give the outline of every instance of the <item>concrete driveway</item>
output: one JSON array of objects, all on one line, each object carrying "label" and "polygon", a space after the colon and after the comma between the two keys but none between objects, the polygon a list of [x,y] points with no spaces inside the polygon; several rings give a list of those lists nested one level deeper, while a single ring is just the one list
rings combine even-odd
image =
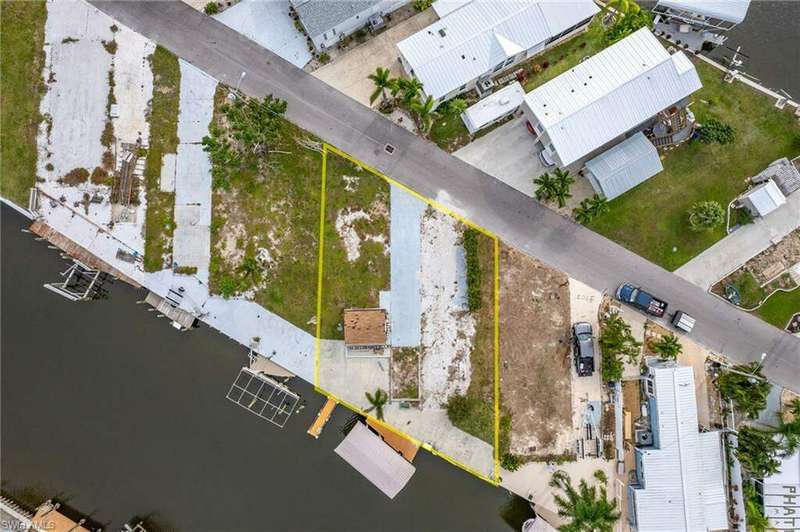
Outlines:
[{"label": "concrete driveway", "polygon": [[784,238],[788,234],[800,226],[800,191],[787,197],[787,203],[763,218],[756,218],[754,223],[745,225],[712,246],[675,271],[677,275],[707,290],[725,276],[744,265],[748,260]]},{"label": "concrete driveway", "polygon": [[454,152],[454,156],[487,173],[526,195],[533,197],[534,193],[533,179],[547,171],[537,156],[542,147],[535,142],[535,138],[527,130],[524,117],[518,117]]},{"label": "concrete driveway", "polygon": [[333,62],[314,71],[312,75],[366,106],[369,106],[369,98],[374,88],[373,82],[366,78],[379,67],[390,68],[392,78],[402,76],[402,70],[398,58],[399,53],[395,44],[435,21],[438,17],[433,9],[427,9],[389,29],[334,60]]}]

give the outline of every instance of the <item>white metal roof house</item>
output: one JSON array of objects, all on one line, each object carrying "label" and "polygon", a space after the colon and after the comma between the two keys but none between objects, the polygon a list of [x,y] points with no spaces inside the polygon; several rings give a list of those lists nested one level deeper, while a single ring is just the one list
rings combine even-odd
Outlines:
[{"label": "white metal roof house", "polygon": [[484,98],[465,110],[461,117],[471,135],[477,132],[477,131],[510,115],[517,111],[524,98],[525,93],[520,83],[515,81],[502,89]]},{"label": "white metal roof house", "polygon": [[491,88],[491,78],[585,29],[599,10],[592,0],[567,0],[556,2],[545,0],[474,0],[464,5],[452,4],[442,12],[448,12],[441,19],[398,43],[401,63],[406,73],[422,82],[424,95],[433,97],[439,103],[477,87],[479,90]]},{"label": "white metal roof house", "polygon": [[373,17],[381,17],[394,11],[406,4],[411,0],[349,0],[345,1],[317,0],[290,0],[290,3],[316,50],[321,51],[336,45],[342,38],[351,34],[368,24]]},{"label": "white metal roof house", "polygon": [[750,212],[753,216],[762,217],[767,215],[786,203],[786,198],[776,183],[771,178],[769,180],[747,191],[739,200]]},{"label": "white metal roof house", "polygon": [[642,132],[638,132],[632,136],[587,162],[585,174],[596,192],[610,200],[633,188],[663,170],[658,151]]},{"label": "white metal roof house", "polygon": [[635,131],[645,130],[658,122],[658,115],[663,112],[671,117],[679,116],[689,101],[688,97],[702,86],[693,64],[682,51],[671,55],[647,28],[643,28],[593,56],[527,94],[521,108],[547,155],[560,167],[577,166]]},{"label": "white metal roof house", "polygon": [[636,470],[635,480],[628,484],[628,518],[632,528],[642,531],[703,531],[728,529],[726,489],[723,478],[724,462],[720,431],[700,432],[696,406],[693,368],[651,358],[646,359],[647,373],[642,380],[647,399],[652,445],[635,447]]},{"label": "white metal roof house", "polygon": [[668,35],[671,40],[685,46],[693,51],[701,49],[704,43],[708,42],[714,45],[722,45],[727,38],[722,34],[731,29],[744,20],[751,0],[658,0],[652,11],[655,16],[655,29],[657,33]]}]

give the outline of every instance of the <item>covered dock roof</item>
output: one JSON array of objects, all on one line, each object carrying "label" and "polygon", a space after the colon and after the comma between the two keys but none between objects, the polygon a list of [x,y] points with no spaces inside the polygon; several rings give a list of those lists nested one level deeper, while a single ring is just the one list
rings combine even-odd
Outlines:
[{"label": "covered dock roof", "polygon": [[645,136],[641,131],[587,162],[586,167],[591,174],[590,181],[597,192],[610,200],[620,195],[662,171],[663,167],[656,148]]},{"label": "covered dock roof", "polygon": [[362,423],[358,422],[334,451],[389,497],[393,498],[403,489],[415,472],[415,467],[394,450]]}]

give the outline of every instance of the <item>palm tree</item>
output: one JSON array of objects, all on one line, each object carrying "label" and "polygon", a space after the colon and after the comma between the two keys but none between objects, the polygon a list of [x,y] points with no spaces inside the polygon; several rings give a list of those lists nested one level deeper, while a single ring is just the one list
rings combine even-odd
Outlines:
[{"label": "palm tree", "polygon": [[786,456],[792,455],[800,446],[800,399],[795,399],[789,408],[789,413],[791,417],[790,421],[785,421],[786,413],[779,417],[779,424],[775,431],[778,434],[782,436],[783,452]]},{"label": "palm tree", "polygon": [[670,334],[661,338],[653,344],[653,351],[662,359],[668,359],[675,360],[682,351],[682,346],[674,334]]},{"label": "palm tree", "polygon": [[425,133],[429,132],[435,119],[439,117],[434,107],[436,101],[429,95],[424,101],[417,99],[411,102],[411,108],[417,115],[421,130]]},{"label": "palm tree", "polygon": [[715,201],[702,201],[694,203],[689,212],[689,220],[690,226],[693,231],[710,231],[722,224],[725,220],[725,211],[721,204]]},{"label": "palm tree", "polygon": [[559,208],[563,208],[566,204],[566,200],[573,196],[570,192],[571,185],[574,183],[574,178],[570,175],[569,171],[558,168],[554,172],[557,185],[554,198],[557,202]]},{"label": "palm tree", "polygon": [[640,6],[633,0],[609,0],[604,9],[607,12],[612,13],[612,19],[615,23],[622,17],[628,15],[634,15],[641,10]]},{"label": "palm tree", "polygon": [[595,193],[591,198],[586,198],[582,200],[578,208],[573,211],[573,214],[578,222],[582,224],[586,224],[590,222],[598,216],[607,213],[610,209],[606,198]]},{"label": "palm tree", "polygon": [[384,420],[384,414],[383,409],[389,398],[387,393],[381,389],[377,389],[373,395],[368,392],[365,392],[366,400],[372,405],[364,411],[368,413],[375,409],[375,417],[379,420]]},{"label": "palm tree", "polygon": [[392,80],[389,69],[380,67],[377,67],[375,72],[369,75],[368,79],[372,80],[375,86],[375,89],[371,95],[369,100],[371,105],[380,95],[383,102],[386,100],[386,90],[392,87]]},{"label": "palm tree", "polygon": [[397,82],[398,91],[402,93],[401,99],[404,105],[410,106],[412,103],[418,96],[423,87],[423,84],[415,78],[410,79],[401,78]]},{"label": "palm tree", "polygon": [[558,508],[558,515],[569,522],[558,529],[567,532],[612,532],[614,525],[621,515],[617,510],[616,501],[609,501],[606,486],[608,477],[601,471],[596,471],[594,477],[600,486],[589,486],[585,479],[581,479],[577,490],[572,486],[569,474],[559,469],[553,475],[550,481],[550,486],[561,490],[564,495],[556,494],[554,499]]},{"label": "palm tree", "polygon": [[446,111],[448,115],[456,117],[462,114],[467,108],[467,102],[462,98],[455,98],[449,101],[446,108]]},{"label": "palm tree", "polygon": [[558,188],[558,184],[555,178],[547,172],[535,178],[533,182],[536,187],[535,196],[537,200],[547,202],[551,200],[555,197]]}]

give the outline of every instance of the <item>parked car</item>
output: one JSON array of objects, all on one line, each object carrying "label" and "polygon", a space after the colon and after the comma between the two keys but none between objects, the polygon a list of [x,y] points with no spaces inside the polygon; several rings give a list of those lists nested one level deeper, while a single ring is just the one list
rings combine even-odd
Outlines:
[{"label": "parked car", "polygon": [[594,342],[591,324],[584,322],[578,322],[573,325],[573,354],[577,372],[579,376],[592,376],[594,369]]},{"label": "parked car", "polygon": [[539,152],[538,156],[540,160],[544,166],[549,167],[555,166],[555,163],[547,151],[543,149]]},{"label": "parked car", "polygon": [[643,311],[648,314],[658,317],[662,317],[665,313],[669,303],[657,298],[639,287],[636,287],[629,283],[624,283],[617,288],[616,297],[619,301],[630,304],[634,307]]}]

